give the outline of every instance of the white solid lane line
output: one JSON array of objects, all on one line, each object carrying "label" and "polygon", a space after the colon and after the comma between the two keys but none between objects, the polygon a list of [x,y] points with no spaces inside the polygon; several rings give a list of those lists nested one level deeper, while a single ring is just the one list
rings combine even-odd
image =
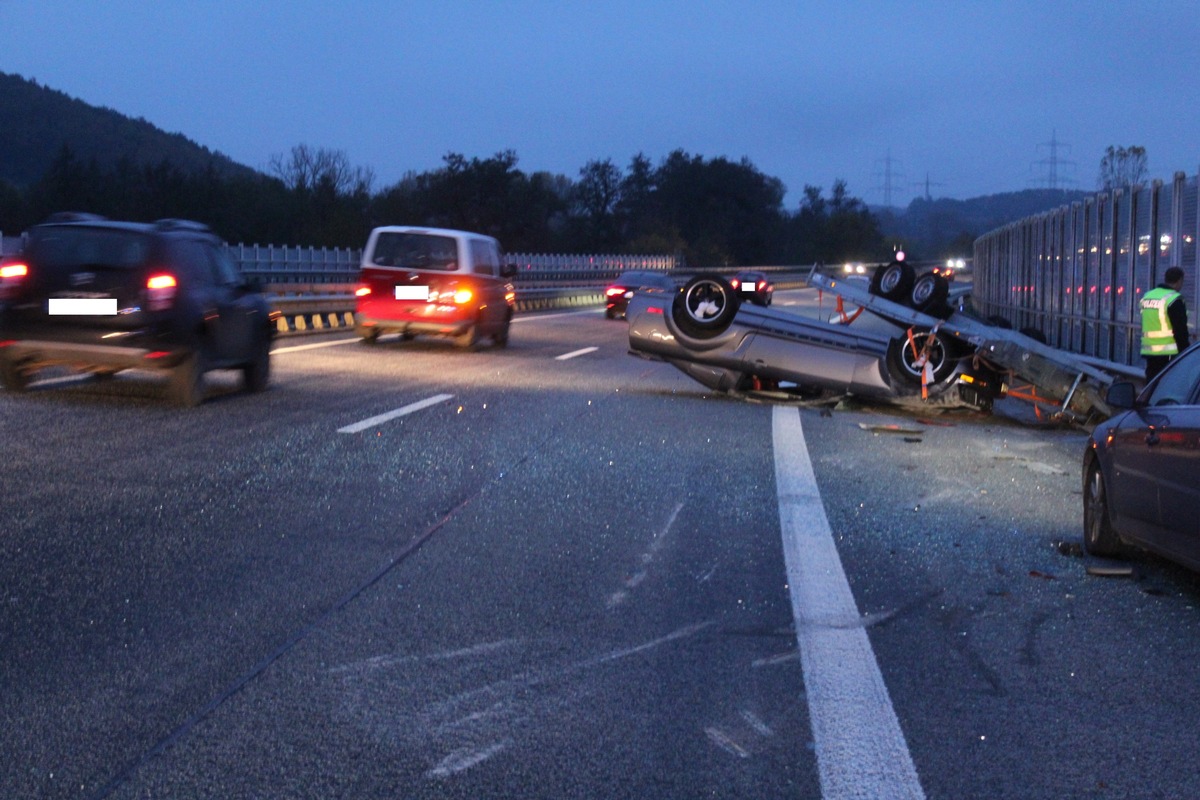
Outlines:
[{"label": "white solid lane line", "polygon": [[304,345],[300,345],[278,348],[270,351],[271,355],[329,347],[360,342],[361,337],[350,338]]},{"label": "white solid lane line", "polygon": [[598,347],[588,347],[557,356],[555,360],[563,361],[594,352],[598,350]]},{"label": "white solid lane line", "polygon": [[448,394],[440,394],[403,407],[338,429],[337,433],[356,433],[369,428],[374,427],[389,421],[446,401],[453,397]]},{"label": "white solid lane line", "polygon": [[815,479],[797,409],[778,406],[773,409],[773,447],[785,561],[823,797],[830,800],[889,797],[915,800],[924,798],[923,790],[840,560]]}]

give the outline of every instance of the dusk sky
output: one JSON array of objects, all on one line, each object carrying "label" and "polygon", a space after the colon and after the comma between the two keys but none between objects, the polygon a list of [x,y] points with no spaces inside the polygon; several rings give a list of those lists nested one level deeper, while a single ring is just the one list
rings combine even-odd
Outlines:
[{"label": "dusk sky", "polygon": [[411,0],[407,2],[286,0],[0,0],[0,68],[98,106],[141,118],[258,169],[298,144],[344,151],[353,165],[373,169],[378,191],[410,172],[437,169],[448,152],[483,158],[511,148],[524,172],[550,171],[574,178],[588,161],[610,159],[623,170],[639,151],[656,163],[676,148],[709,158],[747,159],[788,186],[788,208],[796,206],[806,183],[827,189],[839,178],[870,204],[884,203],[889,153],[893,205],[905,205],[929,183],[933,197],[967,198],[1046,185],[1056,135],[1060,187],[1094,190],[1100,158],[1108,145],[1144,145],[1152,179],[1200,169],[1200,39],[1195,33],[1197,3],[1027,0],[934,2],[619,0],[585,3],[562,0]]}]

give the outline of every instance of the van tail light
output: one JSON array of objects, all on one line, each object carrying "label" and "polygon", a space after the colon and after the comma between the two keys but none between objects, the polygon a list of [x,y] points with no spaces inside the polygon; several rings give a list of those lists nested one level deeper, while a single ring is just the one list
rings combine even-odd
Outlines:
[{"label": "van tail light", "polygon": [[174,303],[177,293],[177,281],[173,275],[166,273],[158,273],[150,276],[146,284],[146,310],[151,311],[162,311],[171,308]]},{"label": "van tail light", "polygon": [[365,297],[370,295],[372,291],[370,287],[365,285],[359,285],[355,290],[355,297]]},{"label": "van tail light", "polygon": [[27,265],[20,263],[12,263],[0,266],[0,300],[5,300],[15,297],[20,286],[28,276],[29,271]]}]

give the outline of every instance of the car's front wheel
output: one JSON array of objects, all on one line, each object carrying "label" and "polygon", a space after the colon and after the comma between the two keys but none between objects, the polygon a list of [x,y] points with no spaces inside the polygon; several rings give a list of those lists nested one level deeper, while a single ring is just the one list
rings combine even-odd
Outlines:
[{"label": "car's front wheel", "polygon": [[1084,499],[1084,549],[1090,554],[1100,556],[1120,556],[1124,549],[1120,539],[1111,523],[1105,481],[1099,463],[1093,462],[1088,468]]}]

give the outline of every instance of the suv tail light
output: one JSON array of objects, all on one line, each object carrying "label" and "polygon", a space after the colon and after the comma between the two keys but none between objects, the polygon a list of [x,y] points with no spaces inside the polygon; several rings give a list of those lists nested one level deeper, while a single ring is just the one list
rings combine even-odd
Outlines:
[{"label": "suv tail light", "polygon": [[16,296],[17,291],[22,283],[28,276],[28,266],[23,263],[11,263],[0,266],[0,300],[6,300]]},{"label": "suv tail light", "polygon": [[160,311],[169,309],[173,305],[177,291],[177,282],[173,275],[165,273],[158,273],[150,276],[146,283],[146,307],[148,311]]}]

